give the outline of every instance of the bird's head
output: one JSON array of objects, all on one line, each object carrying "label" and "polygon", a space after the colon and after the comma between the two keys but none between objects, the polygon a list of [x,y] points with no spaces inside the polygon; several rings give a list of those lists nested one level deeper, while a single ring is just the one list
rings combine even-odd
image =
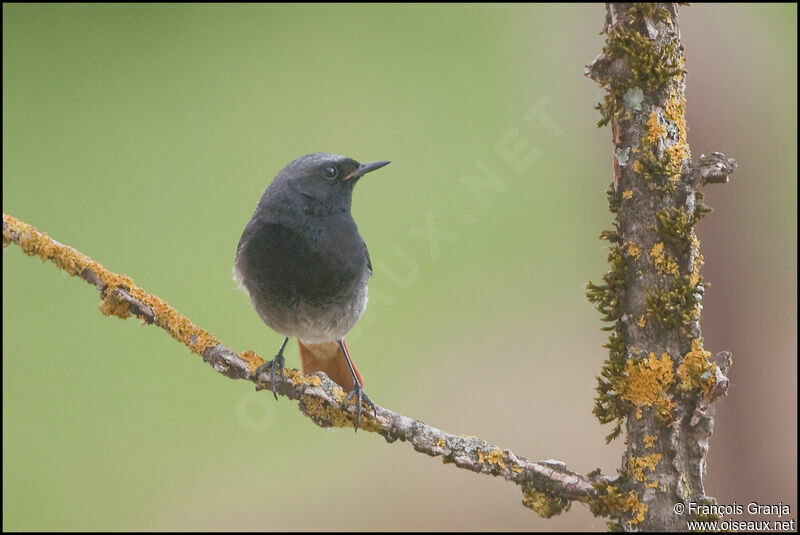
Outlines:
[{"label": "bird's head", "polygon": [[387,165],[390,161],[380,161],[365,163],[361,163],[351,158],[329,153],[312,153],[300,157],[287,164],[276,177],[274,181],[281,190],[288,189],[299,193],[312,205],[317,205],[321,208],[328,208],[334,210],[341,208],[349,209],[352,197],[352,191],[354,186],[363,175]]}]

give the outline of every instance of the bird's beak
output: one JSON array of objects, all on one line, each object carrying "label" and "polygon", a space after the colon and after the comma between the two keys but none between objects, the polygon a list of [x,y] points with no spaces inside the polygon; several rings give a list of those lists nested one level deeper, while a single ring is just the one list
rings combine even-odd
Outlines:
[{"label": "bird's beak", "polygon": [[354,171],[345,177],[344,180],[357,179],[365,174],[378,169],[387,165],[391,162],[389,161],[377,161],[373,162],[363,163]]}]

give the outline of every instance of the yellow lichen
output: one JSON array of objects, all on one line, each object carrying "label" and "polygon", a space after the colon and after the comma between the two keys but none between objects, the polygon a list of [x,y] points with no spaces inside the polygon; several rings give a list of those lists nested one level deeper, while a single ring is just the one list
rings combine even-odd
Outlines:
[{"label": "yellow lichen", "polygon": [[689,150],[686,120],[686,95],[680,92],[680,96],[675,88],[672,88],[665,109],[665,117],[675,124],[678,134],[678,139],[672,144],[666,147],[665,150],[669,155],[670,159],[678,166],[677,173],[679,179],[682,162],[690,159],[691,155]]},{"label": "yellow lichen", "polygon": [[669,419],[674,405],[668,395],[668,390],[674,381],[673,362],[668,353],[663,353],[659,360],[652,351],[647,358],[636,361],[631,359],[626,362],[625,371],[627,378],[622,397],[640,408],[644,406],[654,406],[662,418]]},{"label": "yellow lichen", "polygon": [[639,319],[636,323],[640,328],[644,328],[646,325],[645,317],[644,314],[642,314]]},{"label": "yellow lichen", "polygon": [[662,456],[660,453],[654,453],[648,456],[637,457],[630,455],[628,461],[629,469],[634,478],[641,482],[643,482],[647,480],[645,469],[647,469],[654,473],[656,467],[661,460]]},{"label": "yellow lichen", "polygon": [[[667,191],[674,191],[681,178],[684,165],[691,157],[688,147],[685,113],[686,98],[673,86],[663,111],[657,107],[653,107],[646,123],[647,132],[641,140],[642,156],[634,162],[633,168],[635,172],[649,179],[664,177],[667,182],[655,187],[665,187]],[[682,67],[678,72],[682,72]]]},{"label": "yellow lichen", "polygon": [[704,258],[702,254],[697,254],[694,261],[691,275],[690,276],[690,282],[692,286],[697,286],[701,279],[700,270],[704,262]]},{"label": "yellow lichen", "polygon": [[654,109],[651,113],[646,123],[648,127],[648,133],[644,139],[643,137],[643,143],[651,145],[656,145],[660,140],[666,136],[666,129],[659,119],[658,114]]},{"label": "yellow lichen", "polygon": [[90,258],[70,247],[65,246],[53,240],[45,233],[39,231],[32,226],[7,214],[3,214],[4,221],[8,227],[9,235],[4,234],[4,246],[11,241],[16,241],[24,253],[29,256],[39,256],[42,262],[51,261],[60,268],[65,270],[71,275],[79,275],[88,264],[92,262]]},{"label": "yellow lichen", "polygon": [[633,191],[629,189],[623,192],[622,197],[625,199],[632,199],[633,197]]},{"label": "yellow lichen", "polygon": [[635,243],[631,242],[628,245],[628,254],[635,259],[638,260],[640,255],[640,249]]},{"label": "yellow lichen", "polygon": [[[350,428],[354,427],[354,421],[355,415],[328,404],[322,398],[306,395],[302,395],[300,401],[304,412],[317,424],[327,427],[333,427]],[[367,431],[376,432],[380,430],[380,426],[370,417],[372,413],[371,410],[362,410],[359,428]]]},{"label": "yellow lichen", "polygon": [[298,370],[290,369],[285,369],[284,372],[285,377],[291,382],[293,386],[305,385],[314,386],[321,386],[321,377],[314,375],[305,375]]},{"label": "yellow lichen", "polygon": [[443,448],[446,444],[444,438],[440,437],[438,441],[437,442],[437,447]]},{"label": "yellow lichen", "polygon": [[626,511],[630,513],[632,517],[629,523],[632,526],[640,523],[644,521],[649,506],[640,502],[634,491],[630,491],[627,497],[623,498],[621,501],[622,508]]},{"label": "yellow lichen", "polygon": [[477,452],[478,458],[480,463],[486,462],[491,465],[496,466],[500,470],[504,470],[506,467],[502,450],[495,449],[487,453],[484,452],[478,448]]},{"label": "yellow lichen", "polygon": [[660,257],[663,255],[663,251],[664,245],[662,242],[657,242],[652,248],[650,254],[651,257],[655,259]]},{"label": "yellow lichen", "polygon": [[679,387],[681,390],[686,391],[700,387],[702,390],[703,394],[707,394],[716,381],[716,365],[708,360],[711,356],[711,352],[705,350],[701,340],[693,339],[691,345],[691,350],[685,355],[683,360],[677,369],[677,374],[680,380]]},{"label": "yellow lichen", "polygon": [[602,482],[594,485],[597,493],[595,497],[591,498],[589,502],[590,509],[595,516],[608,516],[619,519],[626,515],[632,516],[629,522],[631,526],[638,524],[644,521],[648,509],[647,505],[640,502],[633,490],[629,491],[627,495],[623,496],[618,487],[605,482]]},{"label": "yellow lichen", "polygon": [[251,350],[245,350],[239,354],[239,357],[247,363],[247,367],[251,374],[255,372],[261,364],[262,365],[265,361],[257,354]]},{"label": "yellow lichen", "polygon": [[657,437],[653,435],[648,435],[646,434],[644,438],[645,447],[648,449],[653,448],[657,439]]},{"label": "yellow lichen", "polygon": [[680,273],[677,263],[665,253],[663,242],[657,242],[652,248],[650,252],[650,256],[656,269],[663,275],[669,275],[674,277],[678,277]]},{"label": "yellow lichen", "polygon": [[511,467],[511,470],[517,473],[521,473],[524,472],[524,468],[522,466],[515,464],[514,463]]},{"label": "yellow lichen", "polygon": [[684,472],[680,472],[679,481],[677,487],[678,492],[683,499],[689,498],[692,494],[691,486]]},{"label": "yellow lichen", "polygon": [[127,302],[120,298],[119,293],[115,291],[107,292],[105,297],[102,301],[99,308],[102,313],[107,316],[115,316],[124,319],[130,316],[131,313]]},{"label": "yellow lichen", "polygon": [[643,416],[643,412],[641,408],[642,407],[637,407],[635,415],[637,420],[641,420],[642,416]]}]

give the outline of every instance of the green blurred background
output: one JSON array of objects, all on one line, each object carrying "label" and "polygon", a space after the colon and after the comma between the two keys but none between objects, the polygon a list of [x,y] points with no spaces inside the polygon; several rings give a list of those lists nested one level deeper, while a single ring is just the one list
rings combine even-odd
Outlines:
[{"label": "green blurred background", "polygon": [[[595,128],[600,90],[582,71],[602,48],[603,5],[329,6],[3,5],[3,209],[104,263],[166,300],[230,347],[272,356],[282,338],[264,326],[230,276],[236,244],[265,186],[288,161],[307,152],[328,151],[366,160],[391,159],[393,164],[359,183],[352,208],[376,267],[369,308],[349,342],[375,402],[453,432],[473,434],[533,459],[558,458],[579,472],[617,469],[624,444],[604,445],[605,428],[591,414],[596,375],[605,356],[600,316],[584,298],[584,284],[605,272],[607,248],[596,236],[611,224],[604,193],[611,176],[610,130]],[[298,413],[296,404],[253,391],[252,384],[223,378],[158,329],[100,315],[96,290],[10,247],[3,251],[3,528],[7,530],[406,529],[604,529],[580,503],[558,518],[544,521],[520,504],[520,490],[507,482],[459,470],[371,434],[319,429]],[[796,503],[797,8],[793,5],[700,5],[681,9],[681,29],[687,55],[689,140],[695,157],[718,149],[740,162],[731,184],[706,188],[708,201],[717,211],[699,225],[709,282],[703,324],[707,349],[734,352],[731,395],[721,402],[709,456],[707,491],[721,502]],[[519,173],[494,148],[503,137],[511,144],[524,139],[537,160]],[[485,165],[496,171],[500,186],[473,196],[461,181]],[[430,222],[449,235],[433,247],[418,232]],[[293,342],[287,365],[300,365]]]}]

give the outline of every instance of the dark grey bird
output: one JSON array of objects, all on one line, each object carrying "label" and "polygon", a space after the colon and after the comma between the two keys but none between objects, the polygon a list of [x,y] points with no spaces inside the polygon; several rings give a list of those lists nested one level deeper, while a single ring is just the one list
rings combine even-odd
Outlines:
[{"label": "dark grey bird", "polygon": [[276,372],[283,376],[284,360],[283,352],[290,336],[298,339],[303,374],[323,371],[348,393],[342,405],[345,410],[351,398],[356,400],[356,431],[359,425],[362,400],[375,410],[375,406],[363,390],[364,383],[350,356],[344,337],[357,323],[367,305],[367,283],[373,272],[368,251],[351,214],[352,193],[355,185],[365,174],[387,165],[388,161],[361,163],[353,159],[329,153],[312,153],[297,158],[284,167],[266,189],[240,239],[236,254],[234,274],[248,293],[255,310],[268,326],[285,337],[280,349],[273,359],[258,368],[256,377],[269,368],[270,383],[274,396]]}]

